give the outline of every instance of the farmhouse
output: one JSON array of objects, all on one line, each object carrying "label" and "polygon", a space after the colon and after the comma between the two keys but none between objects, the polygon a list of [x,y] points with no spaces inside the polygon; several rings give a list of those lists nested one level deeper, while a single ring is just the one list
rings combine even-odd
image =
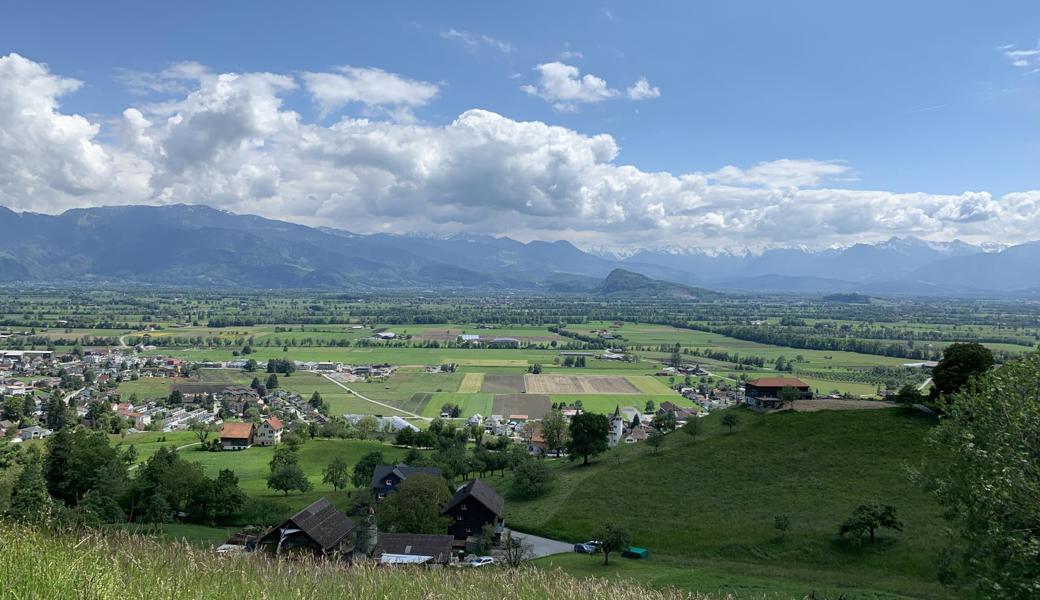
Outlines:
[{"label": "farmhouse", "polygon": [[289,552],[327,556],[333,553],[350,554],[354,547],[352,534],[355,529],[353,522],[323,497],[291,517],[281,525],[271,528],[257,542],[258,548],[263,548],[278,554]]},{"label": "farmhouse", "polygon": [[411,467],[405,464],[391,465],[378,465],[374,471],[371,486],[374,497],[378,500],[384,498],[402,481],[415,474],[424,474],[438,477],[442,475],[440,469],[433,467]]},{"label": "farmhouse", "polygon": [[475,479],[459,488],[441,513],[453,519],[448,531],[456,541],[463,541],[472,536],[480,536],[486,526],[495,527],[496,538],[501,534],[504,524],[502,517],[504,506],[504,499],[489,486],[479,479]]},{"label": "farmhouse", "polygon": [[222,425],[219,438],[221,446],[225,450],[242,450],[250,447],[254,442],[254,428],[253,423],[229,422]]},{"label": "farmhouse", "polygon": [[799,399],[811,399],[813,395],[809,385],[796,378],[771,377],[748,381],[745,385],[745,402],[750,406],[769,409],[781,407],[780,392],[785,388],[792,388],[797,391]]},{"label": "farmhouse", "polygon": [[450,535],[410,534],[406,533],[378,533],[373,556],[382,564],[411,564],[444,565],[451,561],[454,538]]},{"label": "farmhouse", "polygon": [[391,340],[397,338],[396,333],[387,331],[382,332],[374,333],[374,337],[383,340]]},{"label": "farmhouse", "polygon": [[263,421],[256,431],[255,438],[255,443],[261,446],[277,445],[281,442],[281,438],[284,427],[281,421],[278,417],[273,416]]}]

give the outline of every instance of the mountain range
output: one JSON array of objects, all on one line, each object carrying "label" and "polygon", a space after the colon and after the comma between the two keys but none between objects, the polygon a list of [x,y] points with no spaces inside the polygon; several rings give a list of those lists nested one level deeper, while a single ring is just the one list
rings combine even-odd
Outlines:
[{"label": "mountain range", "polygon": [[210,287],[391,289],[501,289],[593,294],[640,293],[696,298],[711,294],[705,288],[728,291],[813,293],[858,292],[878,294],[1040,296],[1040,241],[996,250],[960,242],[936,243],[909,237],[830,250],[776,249],[757,254],[737,254],[692,250],[643,250],[627,256],[586,252],[565,241],[523,243],[509,238],[480,235],[441,237],[387,234],[358,234],[339,229],[310,227],[249,215],[238,215],[200,205],[76,208],[57,215],[18,213],[0,206],[0,283],[98,282]]}]

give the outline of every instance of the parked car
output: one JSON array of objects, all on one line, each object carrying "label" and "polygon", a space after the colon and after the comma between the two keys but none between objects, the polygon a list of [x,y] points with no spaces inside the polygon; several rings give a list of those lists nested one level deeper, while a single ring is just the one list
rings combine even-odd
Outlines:
[{"label": "parked car", "polygon": [[598,552],[602,543],[597,540],[592,540],[582,543],[574,544],[574,551],[577,553],[593,554]]},{"label": "parked car", "polygon": [[490,556],[483,556],[472,559],[469,563],[470,566],[475,568],[493,564],[496,560]]}]

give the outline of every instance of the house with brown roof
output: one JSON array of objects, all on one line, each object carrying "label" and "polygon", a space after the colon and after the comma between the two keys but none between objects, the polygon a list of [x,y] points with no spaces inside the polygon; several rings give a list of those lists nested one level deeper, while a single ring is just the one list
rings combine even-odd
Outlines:
[{"label": "house with brown roof", "polygon": [[479,479],[475,479],[460,487],[441,512],[452,519],[449,531],[456,541],[465,541],[468,537],[481,537],[484,527],[494,527],[497,538],[504,526],[503,516],[504,500],[495,490]]},{"label": "house with brown roof", "polygon": [[250,447],[254,442],[254,437],[255,429],[253,423],[241,422],[227,422],[222,425],[219,438],[221,446],[225,450],[242,450]]},{"label": "house with brown roof", "polygon": [[321,498],[291,517],[283,523],[268,530],[257,542],[257,547],[278,554],[288,553],[311,554],[322,556],[336,555],[349,557],[355,546],[355,526],[351,519],[343,514],[325,498]]},{"label": "house with brown roof", "polygon": [[255,439],[255,443],[260,446],[265,446],[276,445],[280,443],[282,434],[284,429],[284,425],[278,417],[273,416],[264,420],[256,430]]},{"label": "house with brown roof", "polygon": [[781,408],[783,403],[780,399],[780,392],[786,388],[791,388],[796,391],[799,399],[810,399],[814,396],[809,385],[797,378],[781,377],[768,377],[748,381],[745,385],[745,402],[750,406],[758,408],[770,409]]},{"label": "house with brown roof", "polygon": [[442,535],[399,533],[378,533],[377,538],[372,556],[381,564],[409,564],[442,565],[448,564],[451,560],[454,537],[450,535]]}]

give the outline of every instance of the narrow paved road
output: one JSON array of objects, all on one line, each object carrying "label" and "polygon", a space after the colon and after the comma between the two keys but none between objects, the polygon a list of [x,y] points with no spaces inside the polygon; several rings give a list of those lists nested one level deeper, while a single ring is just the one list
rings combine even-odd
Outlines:
[{"label": "narrow paved road", "polygon": [[530,544],[532,548],[532,559],[539,558],[550,555],[573,552],[573,544],[550,539],[510,530],[514,539],[518,539],[525,543]]},{"label": "narrow paved road", "polygon": [[340,382],[323,373],[322,376],[331,382],[335,384],[358,398],[386,408],[398,413],[402,413],[422,420],[431,421],[431,418],[426,417],[377,401],[371,399],[359,393]]}]

